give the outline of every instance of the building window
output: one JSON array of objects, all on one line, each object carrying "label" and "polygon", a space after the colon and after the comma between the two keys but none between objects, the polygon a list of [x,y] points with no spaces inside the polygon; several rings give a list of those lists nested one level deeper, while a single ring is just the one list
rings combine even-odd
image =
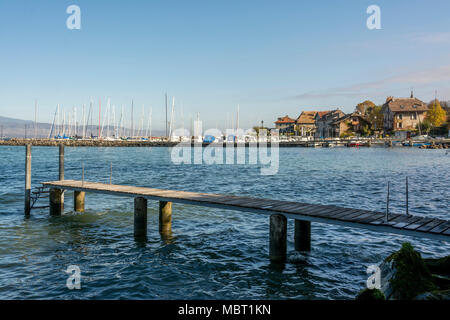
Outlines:
[{"label": "building window", "polygon": [[401,122],[397,122],[397,128],[402,128],[402,123]]},{"label": "building window", "polygon": [[416,113],[411,113],[411,120],[416,120],[417,118],[417,117]]},{"label": "building window", "polygon": [[398,119],[402,120],[400,119],[402,119],[402,114],[398,114]]}]

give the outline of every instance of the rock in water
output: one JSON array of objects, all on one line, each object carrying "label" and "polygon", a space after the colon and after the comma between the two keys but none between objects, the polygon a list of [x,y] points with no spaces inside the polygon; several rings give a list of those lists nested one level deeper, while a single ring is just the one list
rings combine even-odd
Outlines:
[{"label": "rock in water", "polygon": [[390,281],[392,288],[392,293],[391,298],[394,299],[408,300],[412,299],[421,293],[436,290],[437,286],[433,283],[433,279],[431,274],[421,257],[420,253],[414,250],[414,249],[410,243],[403,243],[401,249],[390,256],[384,261],[388,262],[393,261],[393,266],[395,267],[396,271]]}]

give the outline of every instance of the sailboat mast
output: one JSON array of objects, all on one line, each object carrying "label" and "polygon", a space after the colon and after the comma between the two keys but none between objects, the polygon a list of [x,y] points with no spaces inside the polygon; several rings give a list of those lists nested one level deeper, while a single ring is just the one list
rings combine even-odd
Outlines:
[{"label": "sailboat mast", "polygon": [[166,138],[168,137],[167,126],[168,123],[166,122],[168,121],[167,117],[168,101],[167,93],[165,93],[165,134]]},{"label": "sailboat mast", "polygon": [[61,130],[61,115],[60,106],[58,103],[57,108],[57,126],[56,135],[59,136],[60,136]]},{"label": "sailboat mast", "polygon": [[90,129],[91,136],[92,138],[92,117],[93,119],[92,110],[92,106],[93,102],[91,98],[89,112],[88,121],[89,124],[89,116],[90,118],[90,127],[91,131]]},{"label": "sailboat mast", "polygon": [[101,128],[101,98],[99,98],[99,116],[98,131],[98,137],[96,138],[101,139],[101,130],[100,132]]},{"label": "sailboat mast", "polygon": [[124,134],[124,129],[125,131],[123,120],[124,109],[124,105],[122,104],[121,114],[120,121],[121,135],[119,136],[123,136]]},{"label": "sailboat mast", "polygon": [[134,102],[132,99],[131,114],[131,137],[135,136],[134,135],[134,130],[133,115],[134,109],[133,111],[134,107]]},{"label": "sailboat mast", "polygon": [[240,129],[239,128],[239,112],[240,106],[238,103],[237,110],[237,115],[236,126],[236,130]]},{"label": "sailboat mast", "polygon": [[86,125],[85,120],[86,122],[85,106],[85,104],[83,104],[82,107],[82,129],[83,127],[82,132],[82,139],[85,139],[85,135]]},{"label": "sailboat mast", "polygon": [[34,139],[38,138],[37,137],[37,100],[35,100],[35,114],[34,129]]},{"label": "sailboat mast", "polygon": [[107,103],[107,125],[106,123],[107,129],[107,137],[108,139],[110,135],[109,133],[111,116],[110,115],[111,112],[110,111],[111,106],[110,105],[110,98],[108,98]]},{"label": "sailboat mast", "polygon": [[55,112],[51,128],[50,129],[49,136],[48,134],[48,139],[50,139],[52,135],[53,130],[55,125],[56,118],[58,109],[58,106],[55,111]]},{"label": "sailboat mast", "polygon": [[173,136],[172,135],[172,131],[174,127],[174,115],[175,101],[175,97],[173,97],[172,101],[172,105],[171,116],[169,126],[169,137]]}]

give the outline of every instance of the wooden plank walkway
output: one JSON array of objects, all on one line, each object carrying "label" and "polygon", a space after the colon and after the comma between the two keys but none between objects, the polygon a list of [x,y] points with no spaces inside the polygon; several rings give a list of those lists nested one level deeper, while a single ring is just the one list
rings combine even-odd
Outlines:
[{"label": "wooden plank walkway", "polygon": [[169,190],[130,186],[68,180],[41,183],[49,188],[88,192],[130,197],[140,197],[152,200],[163,201],[230,210],[268,214],[282,214],[293,219],[366,229],[377,232],[390,233],[437,240],[450,241],[450,221],[440,219],[415,216],[408,216],[404,214],[390,214],[388,222],[385,222],[385,213],[351,208],[346,208],[329,205],[322,205],[285,201],[226,195]]}]

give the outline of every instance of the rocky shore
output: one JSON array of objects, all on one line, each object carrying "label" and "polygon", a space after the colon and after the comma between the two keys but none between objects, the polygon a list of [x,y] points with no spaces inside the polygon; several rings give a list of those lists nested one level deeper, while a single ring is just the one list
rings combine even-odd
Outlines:
[{"label": "rocky shore", "polygon": [[450,300],[450,256],[446,256],[438,259],[423,259],[420,254],[414,249],[410,243],[403,243],[401,249],[387,257],[380,265],[381,275],[381,282],[380,289],[365,289],[360,292],[356,298],[358,300]]}]

